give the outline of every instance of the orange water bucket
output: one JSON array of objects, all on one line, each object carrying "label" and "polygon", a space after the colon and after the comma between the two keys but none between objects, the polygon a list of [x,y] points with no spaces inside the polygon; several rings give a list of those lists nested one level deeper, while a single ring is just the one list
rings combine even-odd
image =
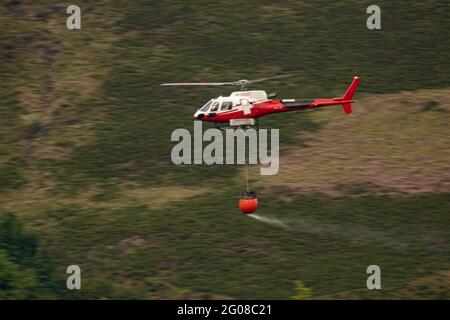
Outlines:
[{"label": "orange water bucket", "polygon": [[250,214],[255,212],[258,207],[258,199],[255,197],[251,198],[241,198],[239,201],[239,207],[241,212],[245,214]]}]

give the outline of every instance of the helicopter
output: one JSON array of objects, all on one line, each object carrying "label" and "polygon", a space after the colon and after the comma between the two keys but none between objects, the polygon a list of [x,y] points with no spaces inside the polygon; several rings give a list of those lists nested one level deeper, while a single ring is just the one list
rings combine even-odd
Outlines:
[{"label": "helicopter", "polygon": [[[356,75],[342,97],[328,98],[304,99],[276,99],[276,93],[268,93],[263,90],[248,90],[248,85],[254,83],[291,76],[298,73],[291,73],[272,77],[249,80],[244,79],[232,82],[190,83],[164,83],[160,85],[163,87],[182,86],[186,87],[203,86],[240,86],[240,91],[233,92],[228,96],[221,96],[212,99],[195,112],[193,119],[208,122],[214,122],[220,130],[229,127],[249,128],[254,127],[258,128],[258,118],[276,113],[303,110],[325,107],[336,105],[341,105],[346,114],[352,114],[352,109],[351,104],[357,101],[352,99],[361,78]],[[251,214],[255,212],[259,205],[257,196],[255,191],[249,189],[248,181],[247,164],[246,165],[246,180],[247,186],[246,191],[242,193],[239,202],[239,208],[242,213],[247,214]]]},{"label": "helicopter", "polygon": [[352,99],[360,80],[358,76],[354,77],[351,83],[342,97],[328,98],[304,99],[276,99],[276,93],[268,93],[263,90],[248,90],[249,84],[275,79],[292,76],[296,74],[287,74],[277,76],[252,80],[248,80],[244,79],[232,82],[188,83],[165,83],[159,84],[163,87],[168,87],[181,86],[185,87],[204,86],[236,86],[240,87],[240,91],[233,92],[228,96],[220,96],[212,99],[195,112],[193,116],[194,120],[199,120],[207,122],[214,122],[219,128],[230,127],[258,127],[257,119],[261,117],[276,113],[303,110],[325,107],[336,105],[341,105],[346,114],[352,114],[352,109],[351,104],[357,101]]}]

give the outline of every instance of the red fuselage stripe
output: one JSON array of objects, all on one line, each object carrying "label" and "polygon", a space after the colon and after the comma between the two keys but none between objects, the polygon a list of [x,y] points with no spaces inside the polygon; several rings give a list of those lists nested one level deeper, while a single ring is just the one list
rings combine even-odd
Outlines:
[{"label": "red fuselage stripe", "polygon": [[233,119],[258,118],[274,113],[293,111],[303,110],[321,107],[351,103],[356,102],[353,100],[345,100],[341,98],[333,98],[329,99],[314,99],[309,105],[298,107],[287,107],[279,100],[269,100],[259,103],[255,103],[248,114],[245,114],[243,110],[229,110],[222,112],[219,111],[215,116],[211,117],[206,114],[201,120],[209,122],[227,122]]}]

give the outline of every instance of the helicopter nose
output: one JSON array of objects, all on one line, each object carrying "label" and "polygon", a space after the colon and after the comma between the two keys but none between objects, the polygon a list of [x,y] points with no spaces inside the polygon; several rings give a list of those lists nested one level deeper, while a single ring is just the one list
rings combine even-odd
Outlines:
[{"label": "helicopter nose", "polygon": [[200,119],[204,118],[204,113],[200,113],[196,115],[196,119]]}]

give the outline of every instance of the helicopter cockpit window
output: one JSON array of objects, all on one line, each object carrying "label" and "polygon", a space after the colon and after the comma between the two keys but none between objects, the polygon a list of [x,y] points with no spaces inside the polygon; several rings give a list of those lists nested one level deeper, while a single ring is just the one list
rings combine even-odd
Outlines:
[{"label": "helicopter cockpit window", "polygon": [[222,101],[221,111],[231,110],[233,106],[232,103],[233,102],[228,101],[224,101],[223,103]]},{"label": "helicopter cockpit window", "polygon": [[212,112],[217,111],[219,106],[219,102],[214,102],[210,110]]},{"label": "helicopter cockpit window", "polygon": [[211,105],[213,101],[214,100],[211,100],[205,104],[200,110],[201,111],[206,112]]}]

